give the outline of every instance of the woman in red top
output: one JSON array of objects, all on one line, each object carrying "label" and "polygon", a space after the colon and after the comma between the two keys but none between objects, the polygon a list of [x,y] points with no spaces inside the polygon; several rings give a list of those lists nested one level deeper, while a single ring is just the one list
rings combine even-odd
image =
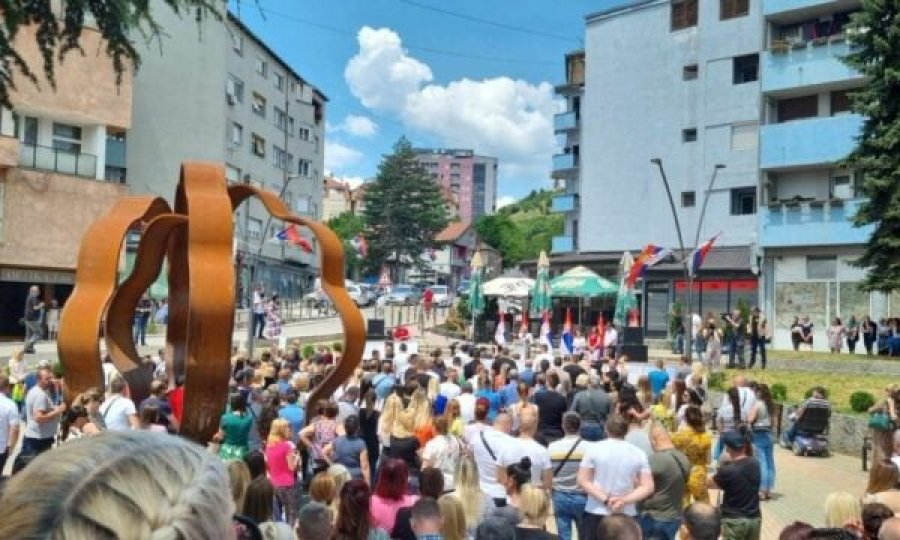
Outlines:
[{"label": "woman in red top", "polygon": [[[268,475],[275,489],[275,497],[280,509],[283,509],[285,521],[293,527],[298,511],[298,502],[295,489],[296,477],[296,471],[299,461],[295,446],[291,441],[292,432],[289,422],[281,418],[273,420],[265,450]],[[276,515],[282,513],[276,509]]]}]

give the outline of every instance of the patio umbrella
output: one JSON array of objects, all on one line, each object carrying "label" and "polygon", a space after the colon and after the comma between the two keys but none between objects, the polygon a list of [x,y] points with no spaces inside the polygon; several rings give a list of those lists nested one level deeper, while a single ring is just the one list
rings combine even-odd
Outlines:
[{"label": "patio umbrella", "polygon": [[483,284],[483,292],[484,296],[496,296],[516,298],[522,298],[527,297],[534,284],[534,280],[529,278],[509,277],[498,277]]},{"label": "patio umbrella", "polygon": [[485,309],[485,300],[483,295],[482,276],[482,271],[483,265],[480,254],[477,250],[471,261],[471,265],[472,271],[469,289],[468,306],[471,314],[472,324],[472,336],[474,342],[475,336],[475,318]]},{"label": "patio umbrella", "polygon": [[636,306],[636,300],[633,288],[626,285],[626,279],[634,263],[634,259],[630,252],[625,251],[620,262],[620,279],[614,316],[614,324],[625,326],[627,323],[628,312]]},{"label": "patio umbrella", "polygon": [[541,251],[538,261],[537,268],[537,274],[531,292],[531,298],[530,313],[534,316],[538,316],[551,308],[552,304],[551,296],[552,292],[550,287],[549,272],[549,261],[545,252]]},{"label": "patio umbrella", "polygon": [[619,289],[616,285],[583,266],[578,266],[553,279],[550,284],[553,297],[565,297],[590,298],[607,294],[616,294]]}]

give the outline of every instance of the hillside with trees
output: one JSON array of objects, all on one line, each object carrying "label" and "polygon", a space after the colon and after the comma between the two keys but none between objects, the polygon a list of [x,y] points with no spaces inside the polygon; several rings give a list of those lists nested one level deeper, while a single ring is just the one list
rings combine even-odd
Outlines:
[{"label": "hillside with trees", "polygon": [[476,224],[476,229],[484,242],[498,250],[502,254],[505,267],[513,266],[524,260],[537,258],[541,250],[550,251],[552,237],[564,233],[564,215],[550,212],[551,200],[556,192],[549,190],[533,191],[525,198],[499,209],[495,214],[481,217]]}]

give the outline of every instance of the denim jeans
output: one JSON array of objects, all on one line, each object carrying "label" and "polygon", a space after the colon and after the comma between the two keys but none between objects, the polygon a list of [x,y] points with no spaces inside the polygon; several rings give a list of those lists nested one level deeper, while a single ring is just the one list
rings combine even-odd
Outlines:
[{"label": "denim jeans", "polygon": [[134,321],[134,325],[133,338],[135,345],[146,346],[146,331],[149,319],[144,317],[136,317]]},{"label": "denim jeans", "polygon": [[579,538],[583,537],[583,532],[581,529],[581,518],[584,512],[587,498],[586,494],[579,492],[567,492],[554,490],[552,494],[552,499],[554,510],[558,534],[561,540],[570,540],[572,537],[572,522],[579,528],[578,532]]},{"label": "denim jeans", "polygon": [[639,521],[644,538],[672,540],[676,540],[681,524],[681,520],[673,521],[662,521],[654,519],[648,513],[640,516]]},{"label": "denim jeans", "polygon": [[735,358],[737,357],[739,367],[743,367],[745,363],[743,353],[745,342],[743,338],[738,339],[733,332],[729,340],[729,358],[728,363],[729,367],[735,366]]},{"label": "denim jeans", "polygon": [[756,360],[757,350],[759,350],[762,370],[766,368],[767,361],[766,354],[766,344],[765,337],[759,335],[759,337],[750,337],[751,353],[749,365],[750,368],[754,367]]},{"label": "denim jeans", "polygon": [[761,472],[760,490],[766,492],[771,492],[774,486],[775,474],[775,466],[772,435],[771,431],[753,431],[753,447],[760,464]]},{"label": "denim jeans", "polygon": [[698,336],[694,340],[694,344],[693,351],[696,355],[697,361],[704,362],[703,354],[706,350],[706,343],[704,339]]},{"label": "denim jeans", "polygon": [[263,339],[263,331],[265,327],[265,313],[253,313],[253,333],[256,334],[256,339]]}]

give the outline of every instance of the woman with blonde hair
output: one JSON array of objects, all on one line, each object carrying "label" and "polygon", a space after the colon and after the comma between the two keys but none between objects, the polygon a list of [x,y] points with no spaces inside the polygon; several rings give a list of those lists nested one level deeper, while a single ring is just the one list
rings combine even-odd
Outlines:
[{"label": "woman with blonde hair", "polygon": [[420,447],[424,447],[427,442],[436,435],[432,422],[433,417],[432,412],[432,404],[424,390],[420,388],[413,392],[410,402],[406,409],[402,415],[407,423],[407,427],[414,433],[419,442]]},{"label": "woman with blonde hair", "polygon": [[265,450],[267,471],[275,491],[275,497],[277,504],[276,515],[284,514],[285,521],[293,526],[298,510],[298,502],[296,490],[296,471],[300,460],[295,445],[291,442],[292,432],[290,424],[286,419],[278,418],[272,422]]},{"label": "woman with blonde hair", "polygon": [[232,538],[234,534],[232,519],[235,505],[230,496],[229,479],[224,463],[205,448],[178,437],[136,430],[121,432],[105,432],[93,437],[76,440],[37,456],[29,466],[6,482],[0,502],[4,515],[0,523],[0,538]]},{"label": "woman with blonde hair", "polygon": [[459,437],[463,436],[465,426],[461,414],[461,409],[459,401],[456,399],[451,399],[446,406],[444,414],[444,418],[447,422],[448,426],[448,432],[453,435]]},{"label": "woman with blonde hair", "polygon": [[530,485],[523,485],[519,497],[519,511],[522,519],[516,527],[516,540],[556,540],[559,536],[546,532],[545,528],[550,510],[549,498],[544,490]]},{"label": "woman with blonde hair", "polygon": [[833,528],[855,528],[862,529],[862,512],[860,500],[858,497],[846,492],[838,491],[828,495],[825,501],[825,513],[826,527]]},{"label": "woman with blonde hair", "polygon": [[243,514],[244,502],[247,488],[251,480],[251,476],[248,465],[242,460],[227,460],[225,463],[229,479],[229,483],[231,496],[234,503],[236,514]]},{"label": "woman with blonde hair", "polygon": [[[900,388],[897,384],[893,383],[888,385],[884,388],[884,398],[868,410],[869,414],[879,413],[886,415],[891,422],[894,428],[900,427]],[[870,433],[873,441],[873,460],[877,460],[891,457],[893,453],[893,435],[894,429],[870,429]]]},{"label": "woman with blonde hair", "polygon": [[896,513],[900,513],[900,473],[896,464],[890,460],[885,459],[874,462],[871,469],[864,502],[869,503],[880,503],[885,505]]},{"label": "woman with blonde hair", "polygon": [[462,505],[458,498],[449,495],[445,495],[438,499],[438,504],[440,508],[443,523],[441,531],[444,540],[465,540],[468,538],[467,534],[465,517]]},{"label": "woman with blonde hair", "polygon": [[385,399],[382,411],[379,418],[377,432],[381,447],[380,456],[387,456],[390,451],[390,441],[396,424],[403,409],[402,399],[395,393],[392,393]]},{"label": "woman with blonde hair", "polygon": [[467,536],[473,537],[478,526],[495,508],[493,500],[481,491],[479,480],[479,473],[476,463],[471,455],[466,455],[461,460],[454,479],[455,490],[452,494],[462,505]]}]

